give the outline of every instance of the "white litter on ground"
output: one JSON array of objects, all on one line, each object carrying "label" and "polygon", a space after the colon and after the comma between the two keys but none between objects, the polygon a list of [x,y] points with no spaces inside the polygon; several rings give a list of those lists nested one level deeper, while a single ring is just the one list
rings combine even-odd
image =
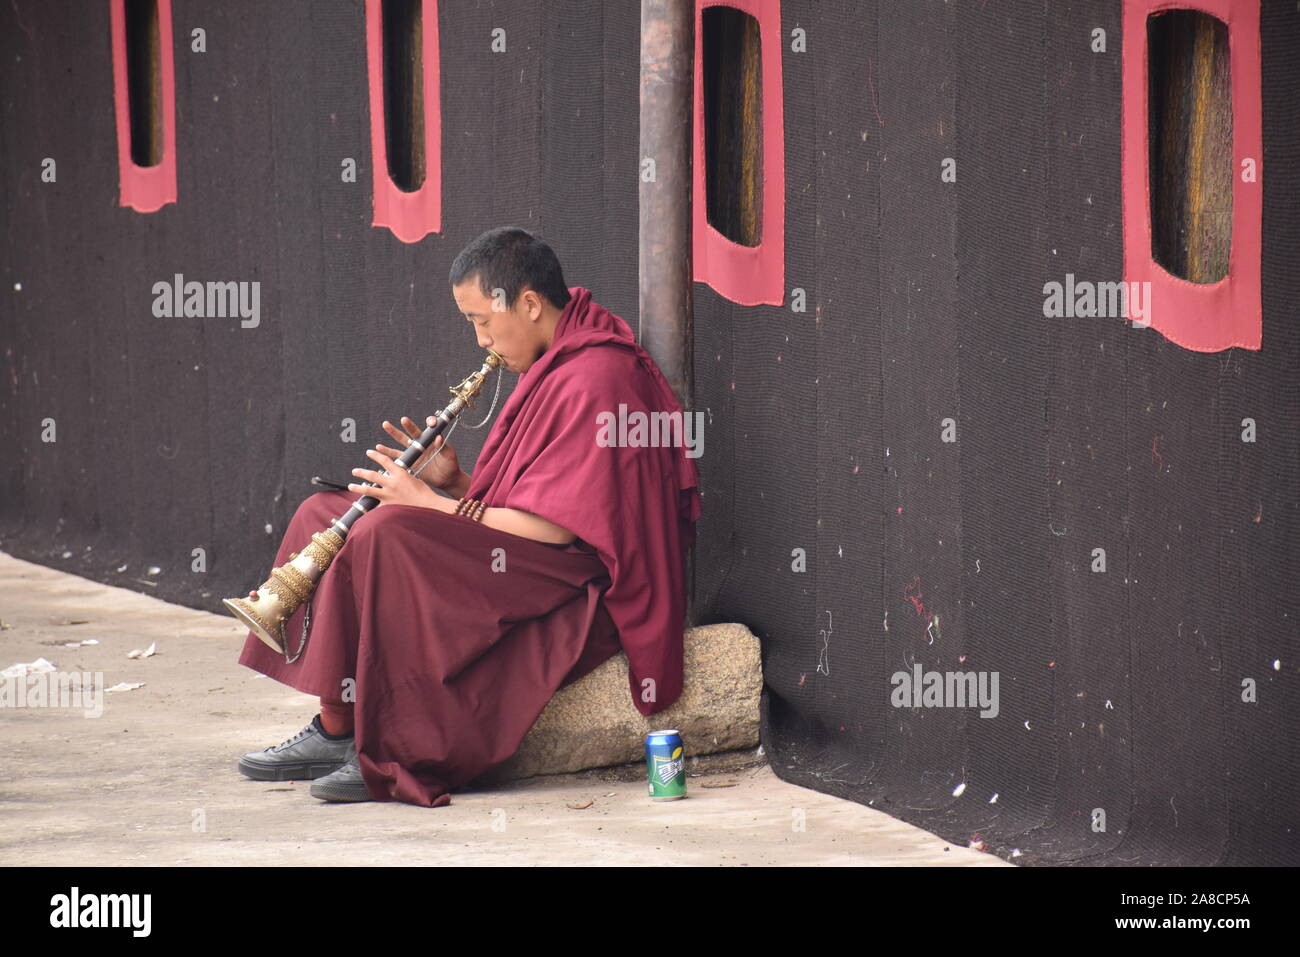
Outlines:
[{"label": "white litter on ground", "polygon": [[32,674],[52,672],[58,670],[54,664],[42,657],[30,663],[16,663],[0,672],[0,677],[9,678],[17,678]]},{"label": "white litter on ground", "polygon": [[125,682],[121,682],[111,687],[105,689],[106,693],[110,693],[131,691],[145,686],[144,682],[129,683]]}]

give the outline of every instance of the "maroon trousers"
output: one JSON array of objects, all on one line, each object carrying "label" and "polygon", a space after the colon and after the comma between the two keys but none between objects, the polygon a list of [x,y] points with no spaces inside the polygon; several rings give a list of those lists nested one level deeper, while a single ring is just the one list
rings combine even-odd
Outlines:
[{"label": "maroon trousers", "polygon": [[[371,798],[433,807],[448,804],[452,792],[511,756],[556,690],[590,672],[619,650],[617,631],[601,600],[610,576],[594,551],[579,545],[550,546],[430,508],[385,504],[358,519],[313,593],[309,637],[303,654],[291,665],[250,632],[238,662],[303,692],[331,700],[354,700],[355,733],[360,766]],[[274,565],[282,564],[357,500],[355,492],[327,491],[313,494],[299,506],[281,542]],[[285,632],[290,650],[298,649],[305,605],[286,621]]]}]

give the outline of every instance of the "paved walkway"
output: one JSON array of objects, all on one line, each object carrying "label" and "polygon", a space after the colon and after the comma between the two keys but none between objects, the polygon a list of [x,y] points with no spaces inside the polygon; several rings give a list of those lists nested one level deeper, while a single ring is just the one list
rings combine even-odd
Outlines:
[{"label": "paved walkway", "polygon": [[[524,864],[529,865],[1009,865],[986,854],[955,846],[871,808],[782,782],[766,765],[691,777],[686,800],[656,804],[646,798],[644,778],[636,769],[536,778],[480,792],[453,794],[451,806],[433,809],[388,803],[330,805],[309,797],[307,783],[255,783],[235,771],[240,753],[280,742],[304,726],[316,710],[311,699],[236,664],[244,633],[231,618],[165,603],[135,592],[99,584],[0,554],[0,669],[45,657],[62,673],[102,673],[102,688],[143,682],[142,688],[102,695],[102,714],[90,718],[94,698],[75,707],[0,706],[0,865]],[[127,653],[153,644],[157,654],[132,660]]]}]

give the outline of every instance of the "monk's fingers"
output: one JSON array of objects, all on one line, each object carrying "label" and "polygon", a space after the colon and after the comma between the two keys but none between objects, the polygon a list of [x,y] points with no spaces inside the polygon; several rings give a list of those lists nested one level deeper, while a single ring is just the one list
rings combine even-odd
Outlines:
[{"label": "monk's fingers", "polygon": [[422,434],[423,430],[408,416],[402,417],[402,425],[407,434],[410,438],[417,438]]},{"label": "monk's fingers", "polygon": [[393,459],[376,449],[368,449],[365,454],[380,465],[383,469],[391,472],[396,469],[401,470],[402,466],[397,466]]},{"label": "monk's fingers", "polygon": [[[348,485],[349,492],[366,495],[382,502],[387,501],[394,493],[393,489],[384,483],[392,483],[392,477],[383,475],[369,470],[354,470],[357,474],[358,481]],[[363,479],[372,484],[360,484]]]},{"label": "monk's fingers", "polygon": [[[393,462],[393,468],[399,469],[403,468],[395,462],[407,449],[396,449],[382,445],[376,445],[375,449],[389,460]],[[426,449],[409,467],[412,471],[417,468],[432,454],[432,450]],[[389,471],[394,470],[389,467]]]},{"label": "monk's fingers", "polygon": [[[373,470],[358,468],[352,470],[353,475],[360,481],[366,481],[374,483],[382,488],[386,480],[391,482],[391,476],[386,476],[377,471]],[[349,485],[349,489],[353,489],[353,485]]]}]

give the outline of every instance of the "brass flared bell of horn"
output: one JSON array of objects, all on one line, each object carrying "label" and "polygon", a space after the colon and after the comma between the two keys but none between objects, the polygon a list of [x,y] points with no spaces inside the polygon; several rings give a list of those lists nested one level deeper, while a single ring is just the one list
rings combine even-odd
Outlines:
[{"label": "brass flared bell of horn", "polygon": [[300,553],[293,555],[290,561],[272,570],[269,577],[252,597],[223,599],[223,605],[266,644],[277,652],[286,653],[284,624],[310,596],[318,580],[342,546],[344,539],[330,527],[313,535],[311,543]]}]

